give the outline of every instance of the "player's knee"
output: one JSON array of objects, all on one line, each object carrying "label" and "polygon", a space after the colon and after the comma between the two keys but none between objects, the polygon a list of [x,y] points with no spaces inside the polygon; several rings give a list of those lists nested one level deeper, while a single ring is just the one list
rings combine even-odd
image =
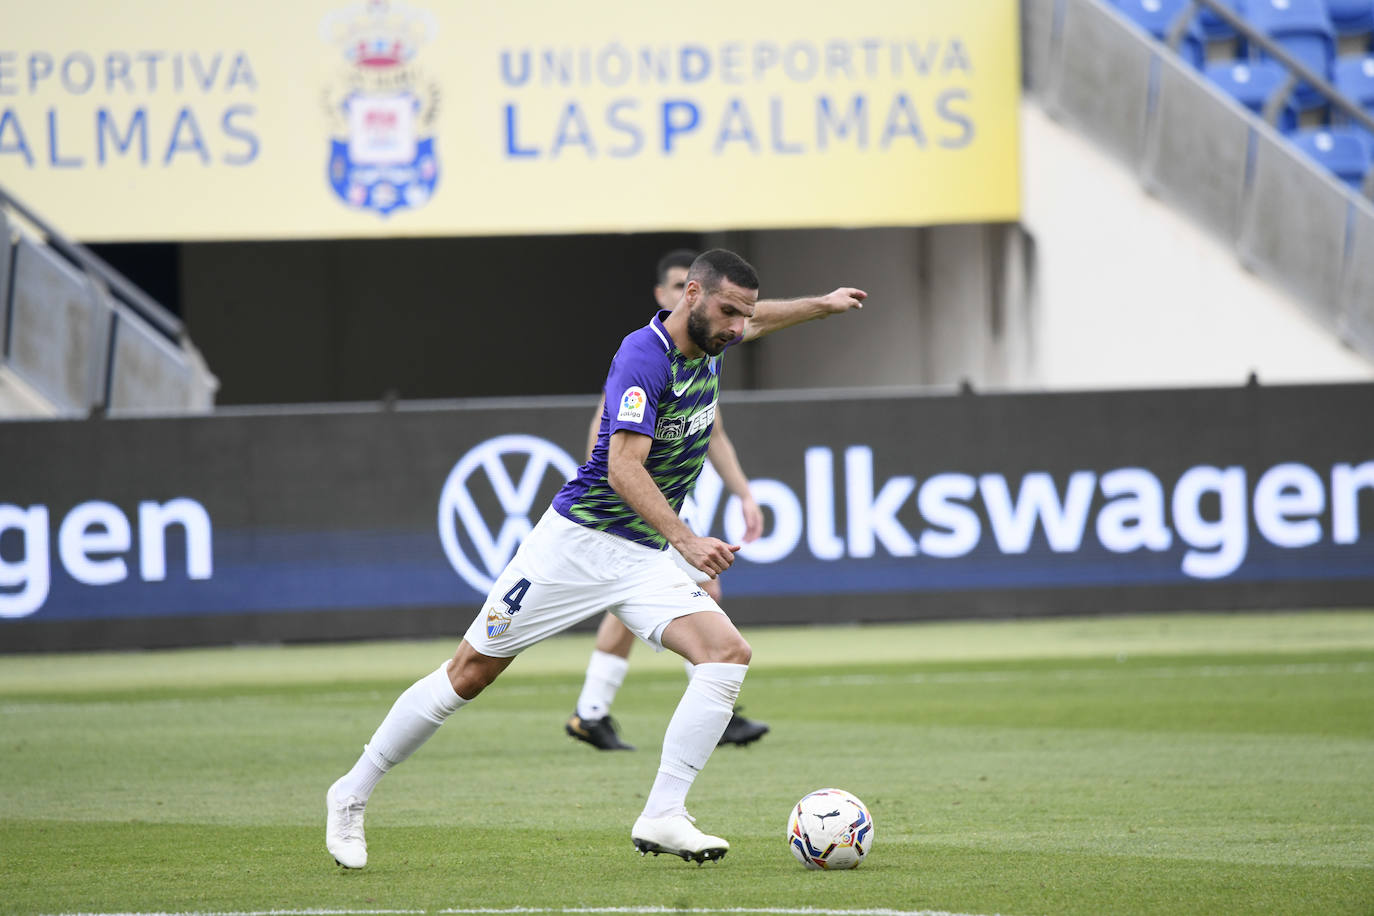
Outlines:
[{"label": "player's knee", "polygon": [[725,663],[748,665],[752,657],[752,649],[742,635],[736,633],[733,638],[720,648],[721,657],[714,660]]},{"label": "player's knee", "polygon": [[472,700],[494,681],[509,663],[510,659],[481,655],[464,641],[448,665],[448,677],[455,693],[466,700]]},{"label": "player's knee", "polygon": [[449,679],[455,693],[464,699],[469,700],[475,699],[495,678],[479,667],[470,664],[462,665],[456,662],[449,665]]}]

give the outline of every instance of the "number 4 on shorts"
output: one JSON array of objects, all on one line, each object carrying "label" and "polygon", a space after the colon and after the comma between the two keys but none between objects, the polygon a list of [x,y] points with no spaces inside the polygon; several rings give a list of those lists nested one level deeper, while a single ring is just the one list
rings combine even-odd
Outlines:
[{"label": "number 4 on shorts", "polygon": [[503,597],[503,601],[507,607],[509,615],[515,615],[521,608],[521,603],[531,584],[528,579],[520,578],[515,584]]}]

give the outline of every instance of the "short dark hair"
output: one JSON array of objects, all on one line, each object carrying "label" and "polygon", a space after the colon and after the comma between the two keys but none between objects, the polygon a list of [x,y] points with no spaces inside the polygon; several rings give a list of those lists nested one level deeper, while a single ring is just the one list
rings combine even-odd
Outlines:
[{"label": "short dark hair", "polygon": [[759,280],[756,270],[740,256],[730,251],[722,249],[713,249],[703,253],[696,258],[689,269],[688,280],[696,280],[705,292],[709,293],[718,289],[722,280],[726,280],[744,289],[759,290]]},{"label": "short dark hair", "polygon": [[662,285],[666,282],[668,271],[673,268],[689,269],[691,265],[697,256],[697,252],[691,249],[681,248],[670,251],[661,257],[657,263],[656,270],[656,283]]}]

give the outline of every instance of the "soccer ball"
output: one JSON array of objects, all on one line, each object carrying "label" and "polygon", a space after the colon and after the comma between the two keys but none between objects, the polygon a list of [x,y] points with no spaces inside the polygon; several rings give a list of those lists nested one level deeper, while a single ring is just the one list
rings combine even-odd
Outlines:
[{"label": "soccer ball", "polygon": [[787,838],[792,854],[808,869],[850,869],[858,866],[865,858],[872,846],[874,836],[873,821],[865,805],[851,793],[838,788],[823,788],[807,794],[793,808],[788,821]]}]

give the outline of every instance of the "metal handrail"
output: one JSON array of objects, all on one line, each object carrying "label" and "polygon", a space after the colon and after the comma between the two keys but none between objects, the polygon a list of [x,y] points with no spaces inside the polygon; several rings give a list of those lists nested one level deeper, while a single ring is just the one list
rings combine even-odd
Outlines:
[{"label": "metal handrail", "polygon": [[1272,125],[1276,124],[1278,111],[1287,100],[1298,83],[1304,82],[1315,87],[1328,101],[1369,131],[1374,134],[1374,118],[1345,96],[1332,84],[1292,55],[1276,42],[1257,30],[1254,26],[1219,0],[1190,0],[1181,10],[1168,31],[1166,43],[1175,50],[1201,7],[1206,7],[1243,35],[1247,41],[1260,47],[1271,57],[1283,64],[1289,73],[1289,79],[1266,101],[1263,118]]},{"label": "metal handrail", "polygon": [[105,261],[84,246],[67,238],[4,188],[0,186],[0,207],[9,207],[45,234],[47,245],[81,268],[88,275],[105,286],[108,291],[170,340],[179,345],[187,343],[187,333],[184,324],[163,306],[150,297]]},{"label": "metal handrail", "polygon": [[[1277,127],[1278,115],[1301,81],[1314,86],[1328,102],[1374,135],[1374,118],[1345,96],[1332,84],[1307,66],[1219,0],[1190,0],[1181,9],[1167,31],[1165,42],[1175,53],[1201,7],[1209,9],[1246,38],[1247,42],[1258,46],[1285,67],[1288,77],[1265,102],[1260,116],[1270,126]],[[1360,196],[1374,201],[1374,164],[1368,170],[1359,192]]]}]

